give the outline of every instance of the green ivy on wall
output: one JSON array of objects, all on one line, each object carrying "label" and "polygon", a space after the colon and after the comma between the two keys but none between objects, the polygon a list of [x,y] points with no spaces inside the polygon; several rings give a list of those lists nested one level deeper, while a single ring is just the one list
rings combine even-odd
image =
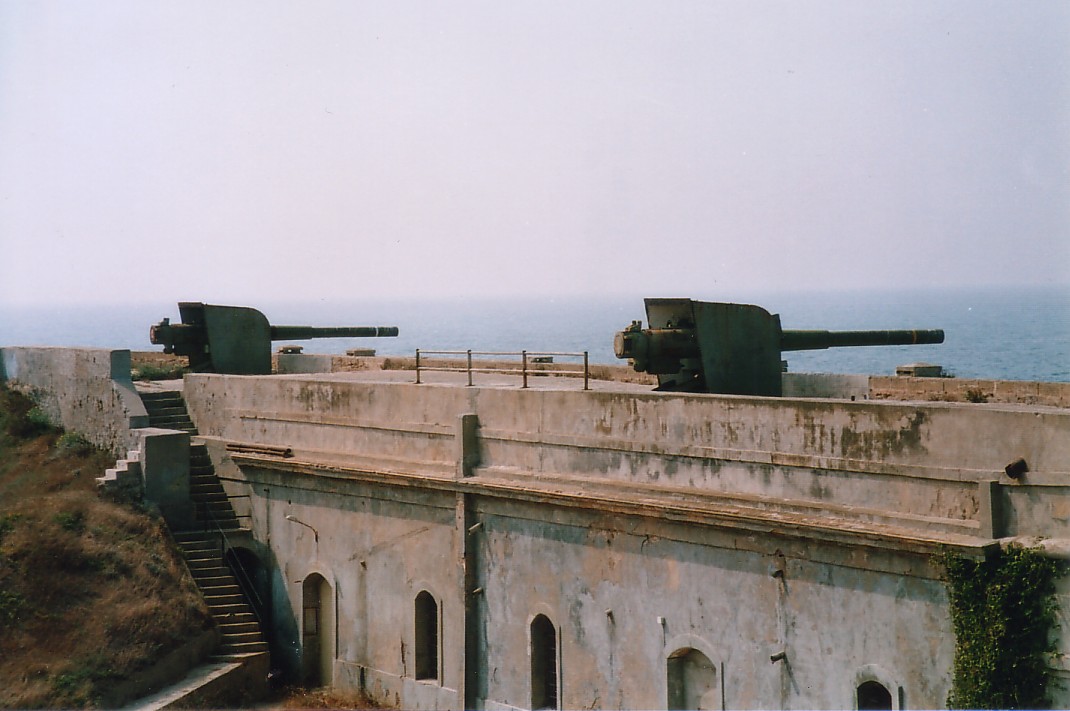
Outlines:
[{"label": "green ivy on wall", "polygon": [[1040,708],[1049,705],[1048,685],[1050,674],[1048,656],[1054,649],[1051,630],[1055,622],[1055,584],[1061,565],[1038,550],[1011,545],[978,562],[946,551],[939,559],[944,568],[956,645],[952,687],[948,697],[948,708],[1000,708],[1007,709]]}]

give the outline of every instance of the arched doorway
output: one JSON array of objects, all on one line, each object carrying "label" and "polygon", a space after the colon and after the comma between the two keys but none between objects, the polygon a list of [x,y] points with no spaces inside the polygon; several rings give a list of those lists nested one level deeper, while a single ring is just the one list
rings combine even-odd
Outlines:
[{"label": "arched doorway", "polygon": [[667,709],[721,709],[720,689],[716,667],[704,653],[692,648],[678,649],[670,655],[667,661]]},{"label": "arched doorway", "polygon": [[305,683],[311,686],[328,686],[332,684],[333,666],[335,651],[335,616],[333,591],[329,582],[319,574],[313,573],[304,580],[302,588],[302,630],[303,676]]},{"label": "arched doorway", "polygon": [[891,693],[885,686],[878,682],[873,680],[869,680],[862,683],[857,687],[856,694],[856,708],[860,710],[892,710],[893,706]]}]

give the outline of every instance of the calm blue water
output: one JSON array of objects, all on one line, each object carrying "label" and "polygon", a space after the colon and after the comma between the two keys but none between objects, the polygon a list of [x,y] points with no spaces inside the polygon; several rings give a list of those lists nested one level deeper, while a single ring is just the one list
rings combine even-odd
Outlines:
[{"label": "calm blue water", "polygon": [[[757,304],[780,315],[784,329],[854,329],[943,328],[947,334],[945,344],[931,346],[835,349],[784,354],[792,372],[892,374],[897,365],[919,361],[939,363],[960,377],[1055,381],[1070,381],[1070,288],[1036,288],[1011,290],[922,290],[893,292],[761,293],[706,296],[710,300],[729,300]],[[264,312],[272,323],[286,325],[398,325],[402,335],[395,339],[334,339],[302,342],[307,352],[338,353],[355,346],[375,347],[380,354],[412,354],[414,350],[589,351],[592,363],[617,363],[612,352],[612,335],[635,319],[646,319],[641,297],[426,301],[422,302],[390,301],[359,303],[250,303]],[[160,350],[148,342],[148,327],[166,316],[179,321],[176,303],[145,303],[119,306],[16,309],[0,306],[0,345],[59,345]]]}]

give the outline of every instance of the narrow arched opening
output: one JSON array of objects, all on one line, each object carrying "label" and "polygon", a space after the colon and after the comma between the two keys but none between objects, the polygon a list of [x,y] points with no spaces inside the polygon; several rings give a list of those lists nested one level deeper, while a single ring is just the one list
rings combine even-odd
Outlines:
[{"label": "narrow arched opening", "polygon": [[532,621],[530,627],[531,693],[531,709],[555,709],[559,707],[559,682],[557,629],[547,616],[539,614]]},{"label": "narrow arched opening", "polygon": [[439,606],[432,594],[425,590],[417,595],[415,601],[414,651],[415,661],[415,678],[419,680],[439,680]]}]

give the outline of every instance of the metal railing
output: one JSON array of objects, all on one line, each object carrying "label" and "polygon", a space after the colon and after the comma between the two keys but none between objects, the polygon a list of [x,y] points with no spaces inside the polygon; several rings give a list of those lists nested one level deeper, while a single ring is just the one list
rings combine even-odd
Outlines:
[{"label": "metal railing", "polygon": [[[421,371],[458,372],[467,374],[468,386],[473,386],[473,373],[492,373],[522,376],[522,388],[528,388],[528,376],[583,376],[583,390],[589,390],[589,352],[536,352],[523,350],[518,352],[493,352],[489,351],[457,350],[436,351],[416,349],[415,358],[416,384],[422,384]],[[473,355],[482,358],[494,357],[521,358],[520,367],[473,367]],[[438,357],[447,356],[464,356],[465,366],[435,365],[422,365],[421,358],[429,355]],[[531,367],[533,365],[549,365],[554,357],[582,358],[582,370],[574,369]]]},{"label": "metal railing", "polygon": [[[227,552],[238,550],[236,546],[232,543],[221,523],[216,517],[208,502],[199,502],[198,513],[202,517],[203,531],[219,535],[220,555],[224,565],[230,568],[252,611],[258,622],[262,633],[266,633],[265,622],[260,611],[265,609],[263,600],[257,591],[255,584],[236,554],[228,557]],[[234,518],[243,518],[236,514]]]}]

